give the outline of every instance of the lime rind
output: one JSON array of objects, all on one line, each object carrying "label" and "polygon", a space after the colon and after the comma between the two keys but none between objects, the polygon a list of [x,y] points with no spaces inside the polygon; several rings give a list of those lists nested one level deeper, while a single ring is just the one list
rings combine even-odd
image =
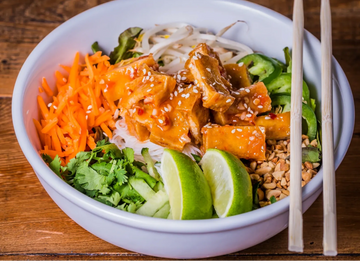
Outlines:
[{"label": "lime rind", "polygon": [[[212,195],[214,207],[216,212],[219,217],[226,217],[235,215],[250,211],[252,210],[252,186],[250,178],[245,167],[240,160],[230,153],[216,149],[208,149],[201,162],[202,167],[206,178],[209,183]],[[219,187],[226,187],[231,191],[226,191],[225,189]]]},{"label": "lime rind", "polygon": [[211,218],[213,214],[212,199],[209,185],[203,173],[198,165],[191,158],[184,154],[170,149],[165,149],[162,157],[161,168],[165,189],[169,196],[169,201],[171,208],[172,218],[175,219],[187,220],[192,219],[204,219]]}]

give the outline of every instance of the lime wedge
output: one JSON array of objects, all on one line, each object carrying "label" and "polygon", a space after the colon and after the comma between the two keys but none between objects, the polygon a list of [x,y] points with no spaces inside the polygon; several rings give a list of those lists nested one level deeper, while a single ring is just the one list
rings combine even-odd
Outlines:
[{"label": "lime wedge", "polygon": [[214,208],[217,215],[221,218],[235,215],[250,211],[252,210],[252,204],[253,200],[252,193],[252,183],[244,165],[238,158],[228,152],[216,149],[208,149],[202,159],[200,163],[206,178],[209,184],[212,196]]},{"label": "lime wedge", "polygon": [[169,201],[171,209],[172,219],[180,220],[201,219],[211,218],[213,211],[211,194],[209,186],[199,166],[188,156],[175,150],[165,149],[161,161],[161,168],[164,185],[169,197]]}]

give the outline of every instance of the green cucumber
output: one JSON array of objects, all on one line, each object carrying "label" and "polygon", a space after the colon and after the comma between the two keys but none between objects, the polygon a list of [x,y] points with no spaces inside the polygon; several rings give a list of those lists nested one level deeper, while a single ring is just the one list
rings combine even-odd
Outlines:
[{"label": "green cucumber", "polygon": [[136,178],[134,177],[130,177],[129,182],[132,187],[147,201],[153,197],[154,197],[156,193],[154,191],[143,179]]},{"label": "green cucumber", "polygon": [[166,219],[168,216],[170,212],[170,205],[168,201],[167,203],[156,212],[153,217],[160,218],[162,218]]},{"label": "green cucumber", "polygon": [[160,190],[144,204],[136,211],[136,214],[147,216],[149,216],[151,217],[169,201],[168,196],[164,190]]}]

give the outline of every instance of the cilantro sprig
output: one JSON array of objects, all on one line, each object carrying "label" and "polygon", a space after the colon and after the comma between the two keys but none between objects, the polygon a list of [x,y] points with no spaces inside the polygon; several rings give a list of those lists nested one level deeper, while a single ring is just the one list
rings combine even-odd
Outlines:
[{"label": "cilantro sprig", "polygon": [[[55,174],[56,174],[66,182],[84,194],[98,201],[113,207],[130,212],[134,212],[145,203],[145,199],[132,187],[129,181],[132,178],[143,179],[150,187],[155,189],[162,184],[160,176],[148,173],[148,165],[138,161],[135,161],[134,150],[130,148],[125,148],[121,150],[114,144],[109,143],[106,139],[97,142],[96,148],[91,151],[84,152],[80,152],[65,166],[61,166],[61,159],[57,156],[53,159],[45,153],[42,157]],[[144,161],[149,161],[148,155]]]}]

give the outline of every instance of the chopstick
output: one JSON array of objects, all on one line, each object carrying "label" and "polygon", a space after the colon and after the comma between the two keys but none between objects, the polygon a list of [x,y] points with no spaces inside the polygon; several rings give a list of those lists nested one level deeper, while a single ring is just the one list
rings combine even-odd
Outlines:
[{"label": "chopstick", "polygon": [[289,221],[289,232],[288,247],[289,251],[303,252],[303,229],[302,206],[302,188],[301,184],[302,180],[302,102],[303,72],[303,45],[304,25],[303,0],[295,0],[293,10],[293,38],[292,61],[292,73],[291,96],[291,112],[290,135],[290,148],[291,152],[290,167],[290,177],[291,183],[290,198]]},{"label": "chopstick", "polygon": [[332,48],[331,13],[329,0],[321,0],[321,50],[322,62],[321,79],[322,85],[321,90],[322,108],[322,145],[323,175],[323,201],[324,217],[323,226],[324,230],[323,237],[323,253],[327,256],[337,256],[337,233],[336,210],[336,199],[335,176],[334,156],[333,137],[333,124],[332,119],[333,115],[332,104],[332,84],[331,71],[332,67],[331,63],[332,55]]}]

